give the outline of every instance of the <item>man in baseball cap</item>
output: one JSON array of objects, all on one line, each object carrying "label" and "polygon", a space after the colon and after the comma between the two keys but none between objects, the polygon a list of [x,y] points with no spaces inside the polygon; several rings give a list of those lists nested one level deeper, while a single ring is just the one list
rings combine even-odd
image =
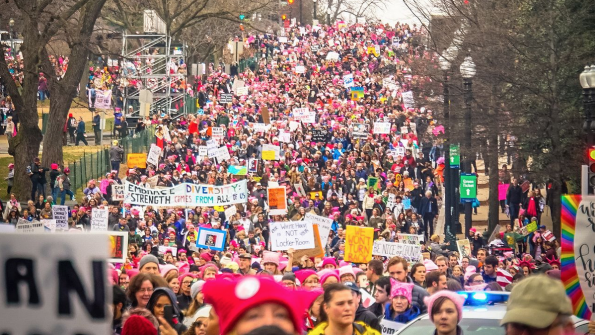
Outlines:
[{"label": "man in baseball cap", "polygon": [[511,293],[508,301],[506,314],[501,321],[501,325],[505,326],[507,335],[519,334],[528,334],[526,335],[541,333],[551,335],[574,334],[574,326],[571,316],[573,313],[571,301],[567,296],[561,281],[553,279],[545,275],[536,275],[525,279],[516,284]]}]

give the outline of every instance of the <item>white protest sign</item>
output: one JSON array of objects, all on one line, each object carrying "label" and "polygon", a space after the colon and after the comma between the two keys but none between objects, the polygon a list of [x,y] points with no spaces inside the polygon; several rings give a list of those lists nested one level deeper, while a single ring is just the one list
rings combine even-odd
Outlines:
[{"label": "white protest sign", "polygon": [[115,201],[123,201],[124,199],[124,185],[115,184],[113,185],[112,186],[112,200]]},{"label": "white protest sign", "polygon": [[68,230],[68,206],[54,205],[52,208],[52,216],[55,221],[56,219],[56,230],[60,231],[63,230]]},{"label": "white protest sign", "polygon": [[227,160],[231,158],[228,150],[226,146],[223,146],[213,150],[209,150],[209,156],[211,155],[211,151],[219,164],[220,163],[225,160]]},{"label": "white protest sign", "polygon": [[224,129],[221,127],[212,127],[212,139],[219,141],[221,141],[224,137]]},{"label": "white protest sign", "polygon": [[405,155],[405,148],[403,147],[396,147],[395,149],[397,157],[398,156],[404,157]]},{"label": "white protest sign", "polygon": [[399,243],[410,244],[414,244],[418,245],[422,243],[424,240],[424,235],[406,234],[400,234],[399,232],[398,237]]},{"label": "white protest sign", "polygon": [[23,218],[19,219],[16,225],[16,232],[19,233],[24,233],[28,234],[35,233],[43,233],[44,229],[43,224],[39,221],[35,220],[29,221]]},{"label": "white protest sign", "polygon": [[208,150],[206,146],[199,146],[199,150],[198,157],[207,157],[208,153]]},{"label": "white protest sign", "polygon": [[267,131],[270,126],[268,126],[264,123],[253,123],[253,128],[255,132],[258,132],[263,133]]},{"label": "white protest sign", "polygon": [[390,134],[390,132],[391,124],[387,122],[375,122],[374,124],[373,133],[376,134]]},{"label": "white protest sign", "polygon": [[414,100],[413,93],[412,91],[402,92],[403,103],[406,108],[414,108]]},{"label": "white protest sign", "polygon": [[288,132],[280,132],[278,137],[280,142],[289,143],[291,142],[291,134]]},{"label": "white protest sign", "polygon": [[331,218],[324,217],[309,213],[306,213],[304,220],[318,225],[319,233],[321,244],[323,248],[326,246],[329,235],[333,221]]},{"label": "white protest sign", "polygon": [[297,65],[299,66],[296,66],[295,71],[297,74],[301,74],[305,73],[305,66],[301,65]]},{"label": "white protest sign", "polygon": [[108,220],[109,210],[107,209],[103,209],[95,208],[92,210],[91,223],[91,231],[107,231],[108,229]]},{"label": "white protest sign", "polygon": [[289,129],[292,131],[296,131],[298,129],[299,125],[299,123],[295,121],[290,121],[289,124]]},{"label": "white protest sign", "polygon": [[392,211],[396,204],[396,195],[391,193],[388,195],[387,206],[391,211]]},{"label": "white protest sign", "polygon": [[4,271],[12,276],[0,276],[0,301],[4,301],[0,318],[0,327],[3,334],[72,334],[103,335],[112,333],[111,290],[107,278],[108,238],[107,234],[30,234],[26,235],[14,234],[0,235],[0,244],[2,248],[0,255],[0,262]]},{"label": "white protest sign", "polygon": [[413,244],[398,243],[376,240],[373,245],[372,254],[381,256],[390,257],[398,256],[404,258],[409,262],[414,262],[418,261],[422,259],[421,250],[421,246]]},{"label": "white protest sign", "polygon": [[239,96],[247,96],[249,92],[247,86],[243,86],[245,87],[238,87],[235,92]]},{"label": "white protest sign", "polygon": [[53,233],[56,231],[56,220],[54,219],[43,219],[39,221],[43,224],[44,229],[46,229]]},{"label": "white protest sign", "polygon": [[279,42],[282,43],[287,43],[288,39],[288,37],[284,36],[279,36],[278,39]]},{"label": "white protest sign", "polygon": [[328,52],[326,58],[326,60],[331,60],[338,61],[340,56],[339,55],[337,52]]},{"label": "white protest sign", "polygon": [[307,195],[304,188],[302,184],[294,184],[295,189],[297,193],[301,196],[307,196]]},{"label": "white protest sign", "polygon": [[312,223],[308,221],[287,221],[285,222],[274,222],[270,223],[271,231],[270,235],[271,243],[271,251],[283,251],[292,248],[296,250],[315,248],[314,233]]},{"label": "white protest sign", "polygon": [[344,87],[348,88],[349,87],[354,87],[354,83],[353,74],[346,74],[348,75],[344,75],[343,78]]},{"label": "white protest sign", "polygon": [[294,120],[299,121],[305,122],[310,120],[310,113],[309,108],[305,107],[307,108],[294,108],[293,111],[293,116]]},{"label": "white protest sign", "polygon": [[380,324],[382,329],[381,334],[384,335],[394,335],[397,331],[405,326],[405,325],[406,324],[393,321],[386,319],[383,318],[380,322]]},{"label": "white protest sign", "polygon": [[216,141],[212,140],[208,140],[207,142],[206,140],[206,145],[208,150],[213,149],[215,149],[219,147],[219,145]]},{"label": "white protest sign", "polygon": [[[237,213],[237,207],[234,205],[231,206],[224,210],[226,220],[228,220],[229,221],[232,217],[234,215]],[[247,229],[246,231],[248,231]]]},{"label": "white protest sign", "polygon": [[[263,144],[262,147],[262,156],[263,160],[276,160],[280,159],[280,147],[278,146],[273,145],[269,144]],[[267,156],[271,153],[271,151],[274,156],[272,159],[268,159],[272,157]]]},{"label": "white protest sign", "polygon": [[147,163],[154,165],[154,166],[158,166],[159,157],[161,156],[162,149],[158,146],[154,144],[152,144],[147,157]]}]

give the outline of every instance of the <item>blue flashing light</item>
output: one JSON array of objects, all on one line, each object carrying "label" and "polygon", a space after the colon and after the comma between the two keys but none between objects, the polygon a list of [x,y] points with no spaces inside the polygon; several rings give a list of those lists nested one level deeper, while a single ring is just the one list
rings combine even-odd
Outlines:
[{"label": "blue flashing light", "polygon": [[476,292],[478,293],[474,293],[472,297],[474,300],[483,302],[487,300],[487,295],[485,293],[481,292]]}]

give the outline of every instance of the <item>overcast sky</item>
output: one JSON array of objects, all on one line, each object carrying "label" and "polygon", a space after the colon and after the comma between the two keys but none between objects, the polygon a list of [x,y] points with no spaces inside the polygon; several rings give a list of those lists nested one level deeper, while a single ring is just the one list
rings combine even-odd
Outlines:
[{"label": "overcast sky", "polygon": [[[405,22],[410,24],[414,23],[418,23],[419,21],[412,12],[408,9],[403,0],[387,0],[387,6],[386,10],[377,13],[378,17],[384,22],[388,23],[393,24],[397,22]],[[406,0],[411,2],[414,1],[417,3],[422,3],[426,9],[431,8],[431,5],[429,4],[429,0]]]}]

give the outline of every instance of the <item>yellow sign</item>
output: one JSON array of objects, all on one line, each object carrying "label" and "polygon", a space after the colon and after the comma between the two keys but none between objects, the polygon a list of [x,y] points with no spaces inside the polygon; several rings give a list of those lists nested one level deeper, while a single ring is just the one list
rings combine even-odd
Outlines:
[{"label": "yellow sign", "polygon": [[367,49],[367,53],[369,54],[373,54],[377,57],[379,56],[378,54],[375,46],[369,46]]},{"label": "yellow sign", "polygon": [[262,159],[265,160],[275,160],[275,151],[271,150],[267,151],[262,151]]},{"label": "yellow sign", "polygon": [[142,169],[146,168],[147,153],[131,153],[127,155],[127,166],[130,168],[136,167],[138,168],[142,168]]},{"label": "yellow sign", "polygon": [[346,230],[345,241],[345,251],[344,260],[348,262],[357,263],[368,263],[372,258],[372,253],[374,234],[374,228],[353,226],[349,225]]},{"label": "yellow sign", "polygon": [[321,190],[316,192],[310,192],[310,198],[313,200],[315,200],[317,194],[320,197],[317,199],[321,200],[323,199]]},{"label": "yellow sign", "polygon": [[220,212],[224,212],[225,210],[223,206],[215,206],[213,207],[216,211]]}]

